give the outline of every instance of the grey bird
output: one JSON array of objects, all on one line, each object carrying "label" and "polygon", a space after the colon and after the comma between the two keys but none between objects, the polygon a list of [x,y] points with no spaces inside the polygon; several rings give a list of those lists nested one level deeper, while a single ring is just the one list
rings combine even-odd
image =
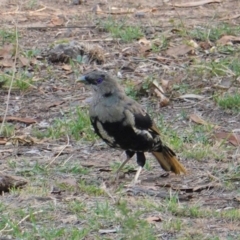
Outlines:
[{"label": "grey bird", "polygon": [[107,73],[95,70],[79,78],[78,80],[91,85],[93,90],[93,96],[90,105],[89,113],[91,122],[97,135],[105,141],[110,147],[120,149],[125,151],[127,158],[121,165],[117,171],[117,178],[120,171],[127,162],[136,154],[137,158],[137,163],[139,166],[133,182],[136,183],[145,164],[146,160],[144,152],[151,152],[165,171],[171,171],[177,174],[186,173],[186,170],[178,160],[175,153],[169,147],[162,143],[160,136],[160,132],[155,124],[148,114],[139,103],[127,96],[117,81],[117,80]]}]

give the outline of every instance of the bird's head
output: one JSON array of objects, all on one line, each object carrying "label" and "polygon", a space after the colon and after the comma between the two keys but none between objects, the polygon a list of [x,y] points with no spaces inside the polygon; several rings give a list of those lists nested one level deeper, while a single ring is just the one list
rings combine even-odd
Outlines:
[{"label": "bird's head", "polygon": [[96,70],[80,77],[77,81],[80,81],[86,84],[88,84],[92,85],[94,90],[98,93],[105,96],[112,94],[116,91],[119,91],[120,89],[118,84],[117,81],[108,74],[102,71],[96,71]]}]

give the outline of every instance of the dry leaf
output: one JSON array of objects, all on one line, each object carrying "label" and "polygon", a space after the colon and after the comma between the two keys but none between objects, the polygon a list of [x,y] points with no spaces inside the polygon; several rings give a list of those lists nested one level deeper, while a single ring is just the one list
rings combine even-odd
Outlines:
[{"label": "dry leaf", "polygon": [[63,70],[68,71],[72,71],[72,69],[71,65],[66,64],[65,63],[62,67]]},{"label": "dry leaf", "polygon": [[167,55],[175,57],[180,56],[182,56],[186,54],[194,54],[194,48],[192,46],[188,46],[188,45],[183,44],[175,47],[169,48],[166,52]]},{"label": "dry leaf", "polygon": [[[11,116],[7,116],[5,120],[6,121],[13,121],[22,122],[27,124],[31,124],[36,123],[38,122],[34,119],[28,118],[24,118]],[[0,122],[4,121],[2,120],[4,119],[0,117]]]},{"label": "dry leaf", "polygon": [[160,222],[163,220],[159,217],[155,216],[151,216],[151,217],[146,218],[146,221],[149,223],[153,223]]},{"label": "dry leaf", "polygon": [[160,106],[163,107],[168,105],[170,100],[163,94],[157,89],[154,90],[154,91],[156,94],[160,99]]},{"label": "dry leaf", "polygon": [[0,145],[5,145],[7,141],[8,140],[4,137],[0,137]]},{"label": "dry leaf", "polygon": [[33,145],[36,141],[37,143],[37,139],[32,137],[28,135],[22,135],[20,136],[14,136],[9,138],[6,144],[7,145],[14,145],[18,146],[19,145],[28,146]]},{"label": "dry leaf", "polygon": [[0,58],[9,59],[11,59],[14,48],[12,44],[7,44],[9,45],[4,45],[0,50]]},{"label": "dry leaf", "polygon": [[165,92],[169,87],[169,81],[167,80],[162,79],[161,82],[162,87]]},{"label": "dry leaf", "polygon": [[150,41],[145,38],[142,38],[138,40],[138,43],[141,45],[147,45],[147,46],[151,45],[151,41]]},{"label": "dry leaf", "polygon": [[199,0],[201,1],[196,1],[184,3],[178,4],[167,4],[175,7],[194,7],[203,5],[211,3],[220,3],[223,1],[221,0]]},{"label": "dry leaf", "polygon": [[29,64],[29,59],[25,58],[26,57],[19,56],[18,58],[20,61],[23,67],[24,66],[28,66]]},{"label": "dry leaf", "polygon": [[189,40],[191,41],[188,41],[188,45],[192,46],[194,48],[198,48],[199,47],[198,43],[193,40]]},{"label": "dry leaf", "polygon": [[57,16],[53,17],[52,16],[51,23],[52,25],[56,26],[60,26],[64,24],[64,19]]},{"label": "dry leaf", "polygon": [[163,107],[167,105],[168,105],[170,100],[164,95],[164,91],[163,89],[155,79],[152,84],[153,84],[154,88],[154,91],[156,95],[160,98],[160,106]]},{"label": "dry leaf", "polygon": [[202,119],[199,115],[195,114],[191,114],[189,117],[190,119],[196,123],[204,125],[209,125],[206,121]]},{"label": "dry leaf", "polygon": [[234,43],[240,43],[240,37],[233,36],[229,35],[226,35],[222,37],[218,40],[217,39],[217,44],[224,45],[230,45]]},{"label": "dry leaf", "polygon": [[47,106],[45,107],[50,108],[55,107],[63,104],[64,103],[66,102],[64,101],[58,101],[56,102],[55,102],[47,104]]},{"label": "dry leaf", "polygon": [[213,127],[215,129],[217,129],[222,128],[220,126],[213,124],[207,122],[198,115],[196,114],[191,114],[189,117],[192,121],[199,124],[206,125]]},{"label": "dry leaf", "polygon": [[212,46],[212,44],[208,41],[204,42],[200,42],[199,45],[202,49],[207,50],[211,48]]},{"label": "dry leaf", "polygon": [[14,62],[10,59],[4,59],[0,61],[0,66],[5,67],[13,67],[14,66]]},{"label": "dry leaf", "polygon": [[217,139],[221,139],[226,140],[235,146],[240,146],[240,133],[226,132],[218,132],[220,133],[215,133],[215,135],[214,135]]}]

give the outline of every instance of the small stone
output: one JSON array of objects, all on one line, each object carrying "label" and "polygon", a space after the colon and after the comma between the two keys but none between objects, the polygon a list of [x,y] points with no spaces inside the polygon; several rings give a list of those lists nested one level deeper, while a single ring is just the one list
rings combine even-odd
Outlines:
[{"label": "small stone", "polygon": [[81,0],[72,0],[73,5],[77,5],[81,4]]},{"label": "small stone", "polygon": [[144,18],[145,17],[145,13],[143,12],[136,12],[134,15],[135,17],[140,18]]}]

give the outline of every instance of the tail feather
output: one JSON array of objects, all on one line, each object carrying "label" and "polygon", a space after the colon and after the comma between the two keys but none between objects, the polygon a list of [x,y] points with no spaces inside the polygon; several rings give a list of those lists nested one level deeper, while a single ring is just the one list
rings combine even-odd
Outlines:
[{"label": "tail feather", "polygon": [[183,166],[178,160],[175,154],[171,149],[166,146],[163,146],[161,150],[161,152],[152,152],[152,153],[155,157],[161,166],[165,171],[171,171],[175,173],[176,174],[186,173],[186,169]]}]

